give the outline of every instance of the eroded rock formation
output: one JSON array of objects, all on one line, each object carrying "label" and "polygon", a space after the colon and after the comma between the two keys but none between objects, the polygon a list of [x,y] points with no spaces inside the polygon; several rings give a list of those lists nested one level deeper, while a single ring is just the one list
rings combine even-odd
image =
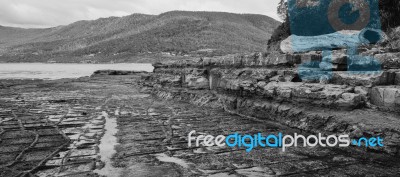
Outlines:
[{"label": "eroded rock formation", "polygon": [[[385,138],[386,143],[384,148],[371,148],[377,151],[381,151],[398,156],[400,148],[400,142],[398,138],[400,134],[400,69],[396,64],[399,60],[396,54],[375,54],[382,63],[383,70],[379,72],[363,72],[353,73],[346,70],[356,63],[348,63],[345,51],[334,51],[331,60],[333,64],[344,65],[343,69],[324,71],[320,69],[323,58],[319,52],[310,52],[306,54],[282,54],[278,53],[257,55],[253,55],[246,57],[235,57],[229,60],[220,60],[206,59],[198,63],[179,63],[159,64],[155,65],[154,74],[144,80],[143,86],[153,87],[153,93],[163,98],[169,99],[186,100],[198,105],[205,106],[219,107],[236,114],[274,121],[296,128],[316,133],[322,132],[339,134],[348,133],[354,138],[362,136],[381,136]],[[305,79],[301,77],[301,72],[317,72],[312,75],[315,79]],[[301,64],[311,63],[309,67],[300,68]],[[311,61],[316,61],[319,65],[313,65]]]}]

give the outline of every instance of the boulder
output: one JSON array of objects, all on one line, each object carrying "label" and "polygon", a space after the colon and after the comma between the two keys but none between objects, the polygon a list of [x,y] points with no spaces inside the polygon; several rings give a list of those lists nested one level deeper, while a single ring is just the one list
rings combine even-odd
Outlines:
[{"label": "boulder", "polygon": [[188,87],[192,89],[200,90],[201,89],[208,89],[209,87],[209,80],[206,78],[201,76],[187,75],[185,81],[186,82]]},{"label": "boulder", "polygon": [[180,86],[182,82],[182,77],[177,75],[169,75],[165,74],[163,75],[159,75],[158,82],[160,84],[163,86]]},{"label": "boulder", "polygon": [[[332,50],[332,51],[331,55],[325,56],[322,59],[322,61],[329,62],[333,64],[336,64],[347,65],[348,56],[347,53],[347,49],[343,49],[339,50]],[[322,55],[321,56],[322,58]]]},{"label": "boulder", "polygon": [[322,62],[320,63],[319,64],[319,68],[323,71],[346,71],[347,69],[348,56],[342,52],[344,52],[347,50],[334,50],[331,55],[326,56],[322,58]]},{"label": "boulder", "polygon": [[292,35],[285,39],[281,42],[280,47],[281,51],[288,54],[312,51],[331,50],[334,48],[347,48],[350,46],[360,46],[361,42],[358,35],[359,31],[342,31],[334,33],[316,36],[302,36]]},{"label": "boulder", "polygon": [[[337,49],[338,48],[345,49],[353,47],[357,47],[363,44],[369,44],[382,43],[388,40],[387,35],[383,32],[379,30],[371,29],[365,29],[361,31],[353,30],[344,30],[329,34],[320,35],[316,36],[302,36],[292,35],[280,42],[280,48],[282,52],[289,54],[301,52],[316,51]],[[369,38],[375,36],[379,38]]]},{"label": "boulder", "polygon": [[356,86],[354,89],[354,93],[365,96],[369,95],[368,94],[368,88],[360,86]]},{"label": "boulder", "polygon": [[357,107],[361,106],[361,105],[363,101],[363,97],[362,99],[361,95],[353,93],[343,93],[341,96],[341,98],[335,102],[339,108],[340,107],[349,110],[351,110]]},{"label": "boulder", "polygon": [[400,87],[398,86],[379,86],[371,89],[370,98],[371,96],[371,103],[382,108],[391,110],[398,111],[400,110]]}]

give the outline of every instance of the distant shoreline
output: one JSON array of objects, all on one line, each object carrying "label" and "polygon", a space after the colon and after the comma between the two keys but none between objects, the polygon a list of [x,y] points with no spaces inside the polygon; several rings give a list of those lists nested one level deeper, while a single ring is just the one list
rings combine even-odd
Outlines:
[{"label": "distant shoreline", "polygon": [[0,79],[15,79],[22,80],[20,79],[31,80],[39,79],[48,80],[52,80],[68,78],[78,78],[92,75],[97,72],[98,74],[117,75],[126,75],[139,72],[152,72],[154,68],[151,63],[115,63],[113,64],[107,63],[89,64],[79,63],[0,63]]}]

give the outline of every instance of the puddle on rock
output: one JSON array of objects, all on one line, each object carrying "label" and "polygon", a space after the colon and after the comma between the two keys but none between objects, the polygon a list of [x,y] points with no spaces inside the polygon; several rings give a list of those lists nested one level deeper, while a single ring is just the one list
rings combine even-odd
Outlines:
[{"label": "puddle on rock", "polygon": [[118,130],[117,127],[117,123],[116,118],[110,118],[107,112],[103,111],[101,116],[104,116],[106,121],[105,124],[104,129],[105,127],[105,132],[103,136],[100,141],[99,148],[99,153],[101,156],[101,161],[105,163],[105,166],[101,169],[99,170],[95,170],[94,172],[104,176],[111,177],[117,177],[121,175],[122,169],[113,167],[111,158],[116,152],[114,148],[115,145],[117,145],[117,137],[115,136]]},{"label": "puddle on rock", "polygon": [[189,164],[185,161],[181,159],[175,157],[171,157],[167,155],[164,153],[159,153],[161,154],[156,154],[155,156],[159,161],[173,163],[177,164],[185,168],[189,168]]},{"label": "puddle on rock", "polygon": [[208,177],[239,177],[237,175],[226,173],[215,173],[217,174],[208,175]]},{"label": "puddle on rock", "polygon": [[267,174],[264,170],[263,168],[257,167],[251,167],[253,168],[241,169],[236,170],[237,173],[241,175],[248,176],[257,177],[274,176],[274,174],[273,176],[271,171],[270,173],[272,174]]}]

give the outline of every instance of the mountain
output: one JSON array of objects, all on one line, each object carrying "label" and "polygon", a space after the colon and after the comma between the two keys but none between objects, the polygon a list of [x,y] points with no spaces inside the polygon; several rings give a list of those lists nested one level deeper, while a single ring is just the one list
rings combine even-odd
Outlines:
[{"label": "mountain", "polygon": [[132,14],[128,16],[103,18],[91,21],[79,21],[69,25],[43,29],[25,29],[0,26],[0,62],[45,62],[49,60],[60,62],[77,62],[88,59],[103,62],[115,61],[119,62],[134,61],[143,56],[164,53],[182,55],[194,55],[205,54],[220,55],[245,52],[265,51],[267,47],[267,42],[274,30],[281,23],[267,16],[248,14],[238,14],[219,12],[202,12],[173,11],[157,15]]}]

